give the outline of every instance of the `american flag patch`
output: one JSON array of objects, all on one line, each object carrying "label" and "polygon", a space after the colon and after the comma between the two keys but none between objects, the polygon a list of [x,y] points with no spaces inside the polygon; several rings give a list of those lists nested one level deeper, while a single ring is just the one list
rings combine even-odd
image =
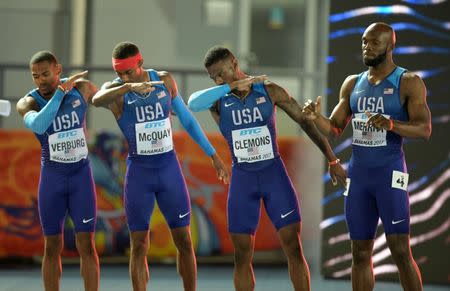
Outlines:
[{"label": "american flag patch", "polygon": [[258,154],[259,152],[257,147],[251,147],[247,149],[247,153],[254,155]]},{"label": "american flag patch", "polygon": [[266,101],[265,97],[263,96],[260,97],[256,99],[256,104],[259,104],[267,102]]},{"label": "american flag patch", "polygon": [[383,92],[383,94],[393,94],[394,93],[394,89],[392,88],[385,88]]},{"label": "american flag patch", "polygon": [[74,100],[72,103],[71,102],[73,108],[75,108],[79,106],[80,104],[81,106],[81,103],[79,99]]},{"label": "american flag patch", "polygon": [[362,134],[362,138],[367,139],[372,139],[373,133],[371,132],[367,132],[363,131]]},{"label": "american flag patch", "polygon": [[152,148],[159,147],[163,144],[162,143],[161,140],[152,140],[151,143]]},{"label": "american flag patch", "polygon": [[165,91],[160,91],[162,92],[158,92],[157,95],[158,99],[160,99],[166,97],[166,95]]}]

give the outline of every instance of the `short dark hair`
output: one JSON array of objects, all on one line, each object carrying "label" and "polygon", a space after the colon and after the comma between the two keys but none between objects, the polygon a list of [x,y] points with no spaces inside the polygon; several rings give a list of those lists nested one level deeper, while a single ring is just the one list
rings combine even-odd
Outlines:
[{"label": "short dark hair", "polygon": [[112,53],[112,57],[116,59],[124,59],[133,56],[137,55],[139,52],[138,46],[133,43],[129,42],[125,41],[127,42],[121,42],[117,44],[114,48]]},{"label": "short dark hair", "polygon": [[209,49],[206,54],[204,58],[204,65],[206,68],[218,62],[219,61],[226,59],[231,56],[234,58],[234,56],[231,51],[227,48],[223,46],[214,46]]},{"label": "short dark hair", "polygon": [[56,58],[51,52],[47,51],[39,51],[32,56],[29,63],[30,66],[34,64],[40,63],[46,61],[50,63],[51,64],[58,64],[58,60]]}]

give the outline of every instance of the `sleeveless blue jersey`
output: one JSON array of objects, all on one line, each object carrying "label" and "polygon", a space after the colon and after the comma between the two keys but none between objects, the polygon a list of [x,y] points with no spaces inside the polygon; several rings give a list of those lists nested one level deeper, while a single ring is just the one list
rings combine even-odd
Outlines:
[{"label": "sleeveless blue jersey", "polygon": [[253,84],[252,88],[246,97],[242,99],[232,93],[228,93],[219,100],[219,108],[220,116],[219,127],[229,146],[234,166],[238,166],[248,170],[258,170],[272,164],[274,158],[279,158],[278,146],[276,136],[275,107],[266,91],[263,83]]},{"label": "sleeveless blue jersey", "polygon": [[[79,162],[82,163],[86,161],[88,153],[85,135],[85,117],[88,105],[79,91],[75,87],[64,96],[55,118],[46,131],[42,134],[35,134],[41,145],[41,164],[47,164],[58,163],[71,164]],[[34,89],[27,94],[31,96],[35,99],[40,109],[44,107],[48,101],[43,98],[39,93],[38,89]]]},{"label": "sleeveless blue jersey", "polygon": [[[123,104],[123,112],[117,122],[128,143],[128,159],[134,162],[139,162],[148,167],[158,167],[162,165],[164,161],[168,161],[168,157],[175,155],[173,145],[171,121],[171,97],[169,91],[162,83],[161,85],[155,85],[155,90],[144,96],[132,91],[125,94]],[[155,70],[147,70],[151,81],[159,81],[160,79]],[[119,78],[113,81],[123,83]]]},{"label": "sleeveless blue jersey", "polygon": [[379,130],[371,126],[366,125],[367,118],[364,112],[368,111],[373,114],[379,113],[394,120],[407,121],[408,117],[407,109],[401,104],[400,95],[400,84],[401,78],[406,69],[400,67],[396,67],[391,74],[378,84],[374,85],[370,84],[368,80],[368,71],[361,73],[356,80],[355,86],[350,96],[350,104],[352,115],[353,136],[352,155],[352,163],[359,165],[364,165],[367,167],[372,167],[381,166],[392,161],[405,158],[402,147],[403,142],[403,138],[399,135],[391,131]]}]

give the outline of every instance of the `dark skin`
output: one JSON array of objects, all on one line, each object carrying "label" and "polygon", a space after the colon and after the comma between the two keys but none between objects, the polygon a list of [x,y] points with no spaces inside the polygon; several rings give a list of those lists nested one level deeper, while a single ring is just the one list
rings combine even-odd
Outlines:
[{"label": "dark skin", "polygon": [[[431,115],[426,100],[426,88],[422,79],[418,76],[410,72],[404,72],[400,84],[400,100],[402,105],[406,106],[409,117],[408,121],[393,120],[393,132],[404,137],[429,140],[431,133]],[[362,51],[364,63],[369,67],[368,81],[374,85],[381,83],[396,67],[392,54],[395,44],[395,35],[391,27],[384,23],[374,23],[365,30],[362,39]],[[316,102],[309,101],[304,107],[304,111],[308,118],[312,120],[323,134],[330,137],[336,137],[340,136],[350,120],[352,115],[350,107],[350,95],[354,88],[357,75],[351,75],[343,82],[340,93],[339,102],[328,119],[320,114],[320,106],[321,100],[320,95]],[[420,272],[412,256],[409,243],[409,234],[393,234],[386,236],[388,245],[399,271],[400,280],[404,290],[422,290],[422,285]],[[373,240],[352,240],[353,263],[352,268],[352,284],[354,290],[372,290],[374,285],[371,256],[373,248]],[[369,118],[367,123],[379,129],[390,130],[391,122],[380,114],[365,113]],[[386,53],[386,58],[380,57]],[[376,59],[382,60],[377,64]]]},{"label": "dark skin", "polygon": [[[178,90],[176,82],[170,73],[163,71],[159,71],[158,75],[161,81],[151,81],[148,74],[143,67],[143,60],[141,60],[136,67],[123,71],[116,71],[117,75],[124,81],[124,84],[118,83],[108,82],[104,84],[103,89],[98,92],[93,98],[92,102],[94,106],[107,108],[111,110],[117,120],[120,118],[123,110],[124,96],[127,92],[133,91],[140,94],[146,94],[154,90],[154,85],[163,83],[169,92],[172,99],[178,95]],[[216,154],[211,156],[212,166],[216,169],[217,177],[226,184],[229,182],[229,174],[220,157]]]},{"label": "dark skin", "polygon": [[[266,76],[250,77],[240,70],[237,60],[232,56],[219,61],[206,68],[211,78],[217,85],[229,84],[233,94],[239,99],[244,100],[250,91],[253,83],[265,81],[265,87],[269,96],[274,104],[286,112],[295,122],[297,122],[308,135],[318,146],[330,161],[334,161],[336,159],[327,140],[318,132],[313,123],[306,119],[302,110],[294,98],[289,95],[285,89],[274,83],[266,80]],[[295,223],[281,228],[278,233],[282,248],[288,259],[289,272],[292,283],[295,290],[310,290],[309,269],[306,261],[303,255],[300,238],[301,228],[301,223]],[[231,237],[234,248],[234,284],[236,290],[253,290],[255,285],[255,280],[252,266],[252,262],[254,246],[255,235],[231,233]],[[331,167],[330,172],[334,180],[345,183],[346,175],[345,171],[339,163]],[[220,113],[217,101],[210,111],[215,121],[219,124],[220,118]]]},{"label": "dark skin", "polygon": [[[240,70],[237,60],[232,55],[227,59],[218,61],[207,68],[210,78],[218,85],[229,84],[233,94],[238,98],[245,99],[250,90],[252,84],[263,81],[265,82],[265,87],[273,103],[287,113],[294,121],[298,123],[311,139],[325,155],[329,161],[335,161],[336,158],[327,140],[320,133],[313,124],[302,111],[302,107],[297,102],[284,88],[272,82],[268,81],[266,76],[250,77]],[[338,182],[345,187],[346,172],[339,163],[330,167],[330,174],[333,180]],[[220,115],[217,101],[214,106],[210,109],[212,115],[217,124],[219,123]]]},{"label": "dark skin", "polygon": [[[153,91],[156,84],[164,84],[169,92],[172,99],[178,95],[178,90],[176,82],[170,73],[163,71],[157,72],[161,81],[151,81],[147,72],[143,67],[143,60],[140,60],[136,67],[121,71],[116,71],[117,75],[123,80],[125,84],[108,82],[103,87],[93,98],[93,105],[109,108],[118,120],[123,113],[124,99],[124,95],[131,91],[141,94],[146,94]],[[171,234],[177,250],[177,269],[183,281],[184,290],[195,290],[197,273],[195,256],[190,231],[190,226],[185,226],[171,229]],[[134,291],[146,290],[149,279],[149,275],[147,259],[147,254],[149,246],[149,231],[130,231],[131,243],[130,268],[130,274]],[[229,174],[220,158],[216,153],[210,157],[217,174],[218,178],[228,184]]]},{"label": "dark skin", "polygon": [[[49,100],[54,94],[59,85],[67,91],[74,87],[78,89],[86,101],[86,102],[91,103],[92,98],[98,90],[94,84],[88,80],[82,79],[87,75],[87,71],[75,74],[71,76],[62,84],[60,80],[60,77],[62,70],[61,64],[50,63],[47,61],[43,61],[43,62],[32,64],[30,68],[34,82],[38,88],[40,94],[44,99]],[[16,108],[19,114],[23,116],[29,111],[33,110],[39,112],[39,107],[33,96],[25,96],[18,101]]]},{"label": "dark skin", "polygon": [[[40,94],[44,99],[49,100],[53,96],[59,85],[65,90],[69,90],[73,87],[77,88],[87,102],[89,103],[97,90],[96,86],[91,82],[87,80],[81,79],[87,75],[87,71],[75,74],[68,78],[66,82],[62,84],[60,78],[62,67],[60,64],[50,63],[47,60],[30,66],[30,68],[34,82],[38,88]],[[98,290],[99,282],[99,263],[95,245],[93,232],[76,232],[76,246],[80,256],[80,268],[84,283],[85,290],[93,291]],[[45,291],[52,291],[59,290],[59,281],[62,273],[61,256],[63,248],[63,238],[62,234],[54,235],[44,236],[44,254],[42,262],[42,273]],[[18,101],[16,109],[23,116],[30,111],[35,111],[39,112],[38,104],[32,96],[25,96]]]}]

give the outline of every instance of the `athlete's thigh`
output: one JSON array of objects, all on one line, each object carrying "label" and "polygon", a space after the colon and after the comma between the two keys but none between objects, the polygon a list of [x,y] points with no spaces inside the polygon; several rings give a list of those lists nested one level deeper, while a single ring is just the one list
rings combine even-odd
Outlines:
[{"label": "athlete's thigh", "polygon": [[386,234],[404,234],[409,233],[410,218],[409,197],[407,190],[408,180],[408,176],[406,166],[403,160],[396,161],[385,167],[380,172],[377,178],[377,186],[376,193],[377,203],[380,215],[384,228]]},{"label": "athlete's thigh", "polygon": [[65,175],[46,166],[42,166],[40,177],[38,195],[38,206],[41,225],[45,236],[56,235],[61,233],[67,209],[67,180]]},{"label": "athlete's thigh", "polygon": [[261,173],[260,179],[261,181],[261,190],[263,193],[263,199],[266,211],[277,230],[290,224],[299,222],[301,220],[300,209],[296,191],[281,159],[277,159],[270,167],[264,169]]},{"label": "athlete's thigh", "polygon": [[130,231],[145,231],[149,229],[149,224],[155,201],[155,194],[154,194],[157,184],[157,169],[147,168],[132,162],[128,164],[124,184],[124,207]]},{"label": "athlete's thigh", "polygon": [[96,218],[96,197],[95,186],[90,165],[88,162],[69,177],[69,189],[68,193],[69,197],[69,214],[74,224],[76,232],[92,232],[95,230]]},{"label": "athlete's thigh", "polygon": [[161,184],[156,194],[156,198],[158,205],[170,228],[174,228],[186,226],[190,224],[190,219],[191,213],[189,193],[187,187],[183,174],[182,174],[180,165],[177,159],[173,159],[166,165],[158,171],[159,178]]},{"label": "athlete's thigh", "polygon": [[259,221],[260,213],[261,196],[258,192],[258,184],[257,173],[245,171],[233,166],[231,179],[229,189],[227,205],[227,211],[228,229],[230,233],[243,234],[254,234],[256,230]]},{"label": "athlete's thigh", "polygon": [[345,198],[345,216],[351,240],[369,240],[374,238],[376,231],[379,218],[377,205],[374,194],[370,190],[370,170],[362,167],[357,167],[350,165],[348,170],[348,174],[350,181],[348,190],[344,192]]}]

